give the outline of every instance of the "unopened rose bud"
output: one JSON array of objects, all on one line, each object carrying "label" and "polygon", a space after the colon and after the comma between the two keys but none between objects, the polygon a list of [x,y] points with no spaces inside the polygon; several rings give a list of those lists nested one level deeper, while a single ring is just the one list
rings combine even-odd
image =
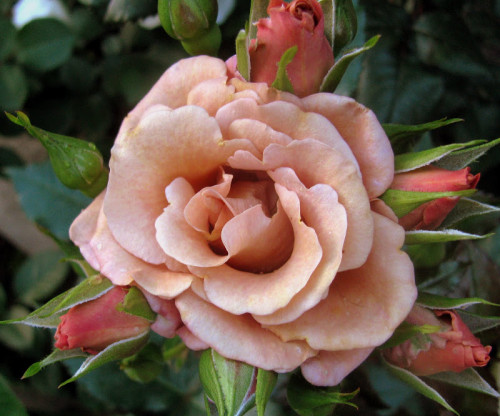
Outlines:
[{"label": "unopened rose bud", "polygon": [[288,4],[281,0],[271,0],[267,10],[270,18],[260,19],[257,24],[257,38],[250,47],[251,72],[250,77],[252,82],[264,82],[271,86],[276,77],[277,66],[284,52],[296,45],[299,49],[286,70],[296,95],[301,97],[318,92],[323,78],[334,63],[333,51],[324,33],[324,18],[322,8],[316,0],[295,0]]},{"label": "unopened rose bud", "polygon": [[417,375],[430,375],[440,372],[447,371],[460,372],[470,367],[484,367],[490,360],[489,354],[492,348],[491,346],[483,346],[478,338],[474,336],[456,312],[439,310],[432,311],[423,307],[415,306],[410,313],[407,319],[408,323],[416,325],[430,325],[442,328],[439,332],[426,335],[422,334],[417,335],[418,339],[412,338],[399,345],[384,352],[386,359],[393,364],[406,369]]},{"label": "unopened rose bud", "polygon": [[215,54],[220,46],[221,40],[220,28],[215,23],[218,11],[218,7],[217,0],[158,0],[158,12],[162,26],[169,35],[178,40],[182,41],[183,46],[187,52],[193,55],[202,54]]},{"label": "unopened rose bud", "polygon": [[[436,192],[461,191],[475,188],[480,178],[480,174],[472,175],[469,168],[453,171],[431,166],[427,166],[412,171],[396,174],[390,188],[403,191],[426,192]],[[414,210],[399,219],[399,223],[407,230],[433,230],[440,226],[441,224],[458,202],[459,197],[443,197],[430,202],[424,203]]]},{"label": "unopened rose bud", "polygon": [[121,307],[128,292],[126,287],[116,286],[99,298],[74,306],[62,318],[55,335],[56,342],[55,347],[62,350],[80,348],[84,351],[92,354],[96,354],[110,345],[118,341],[134,337],[149,331],[151,322],[147,319],[122,311]]}]

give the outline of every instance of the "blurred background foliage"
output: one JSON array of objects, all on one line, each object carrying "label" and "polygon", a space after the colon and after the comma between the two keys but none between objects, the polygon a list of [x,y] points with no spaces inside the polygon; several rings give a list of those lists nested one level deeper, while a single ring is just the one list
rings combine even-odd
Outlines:
[{"label": "blurred background foliage", "polygon": [[[121,120],[168,66],[187,55],[178,42],[166,35],[155,16],[156,0],[1,0],[0,5],[0,110],[7,111],[24,110],[36,127],[92,141],[107,157]],[[360,28],[352,45],[358,46],[375,34],[383,35],[376,47],[353,63],[336,92],[352,96],[373,109],[382,122],[413,124],[455,116],[465,120],[425,135],[415,144],[420,150],[434,145],[478,139],[491,140],[500,136],[500,0],[359,0],[355,2]],[[194,356],[172,342],[153,337],[146,353],[122,364],[110,364],[72,384],[58,390],[57,387],[79,363],[50,366],[29,380],[19,380],[28,366],[51,351],[52,333],[23,326],[0,326],[0,411],[4,416],[41,415],[203,415],[204,409]],[[21,227],[11,215],[8,191],[13,184],[26,215],[64,245],[69,224],[90,199],[63,187],[53,174],[43,149],[26,154],[28,143],[19,128],[0,115],[0,181],[3,202],[0,207],[0,320],[23,316],[64,289],[72,286],[78,278],[68,264],[61,261],[67,253],[41,239],[41,230],[21,242],[5,229]],[[451,296],[480,296],[500,303],[500,232],[498,216],[486,216],[473,223],[475,233],[498,231],[495,236],[477,243],[463,242],[426,248],[435,261],[427,261],[417,271],[418,282],[426,291]],[[442,415],[449,414],[382,370],[375,357],[353,373],[342,385],[343,392],[362,388],[354,401],[360,408],[337,407],[337,415]],[[250,0],[219,0],[222,46],[219,56],[225,59],[234,54],[234,39],[248,17]],[[435,384],[453,406],[464,414],[498,415],[498,404],[493,398]],[[471,168],[481,172],[481,199],[499,205],[500,148],[495,149]],[[498,361],[499,329],[481,333],[482,343],[493,345],[492,364],[480,373],[493,385],[500,380],[500,367]],[[294,412],[286,405],[284,383],[286,377],[281,377],[266,415],[288,415]],[[45,4],[52,13],[36,17],[37,5]],[[498,310],[485,311],[498,316]]]}]

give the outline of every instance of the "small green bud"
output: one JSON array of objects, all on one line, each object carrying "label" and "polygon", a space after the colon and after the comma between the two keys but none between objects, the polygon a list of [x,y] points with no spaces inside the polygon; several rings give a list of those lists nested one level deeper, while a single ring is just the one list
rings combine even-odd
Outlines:
[{"label": "small green bud", "polygon": [[181,43],[183,47],[189,54],[193,56],[198,55],[209,55],[216,56],[220,46],[221,42],[221,32],[219,26],[213,25],[211,29],[197,38],[183,41]]},{"label": "small green bud", "polygon": [[357,30],[357,18],[355,9],[352,0],[337,0],[335,4],[335,25],[334,48],[334,55],[336,56],[342,48],[349,44],[355,37]]},{"label": "small green bud", "polygon": [[182,41],[198,38],[215,26],[218,10],[217,0],[158,0],[158,12],[161,24],[169,36]]},{"label": "small green bud", "polygon": [[17,111],[17,117],[9,113],[6,113],[7,117],[13,122],[25,128],[29,134],[38,139],[47,150],[55,173],[61,182],[69,188],[79,190],[88,196],[95,197],[106,187],[108,178],[108,170],[104,167],[102,155],[93,143],[83,140],[48,132],[32,125],[28,117],[23,112]]}]

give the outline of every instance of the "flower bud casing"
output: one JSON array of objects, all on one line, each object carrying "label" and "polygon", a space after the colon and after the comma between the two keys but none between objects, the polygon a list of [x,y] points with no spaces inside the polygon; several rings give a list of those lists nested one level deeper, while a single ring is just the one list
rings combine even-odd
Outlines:
[{"label": "flower bud casing", "polygon": [[[434,192],[461,191],[475,188],[480,178],[480,174],[472,175],[469,167],[459,170],[453,171],[431,166],[426,166],[415,170],[396,174],[390,188],[403,191],[424,192]],[[423,204],[403,217],[399,219],[399,223],[407,230],[433,230],[440,226],[441,224],[458,202],[459,197],[444,197]]]},{"label": "flower bud casing", "polygon": [[137,336],[149,330],[151,323],[148,319],[130,314],[121,310],[122,305],[128,292],[127,287],[115,286],[103,295],[93,300],[72,307],[66,314],[61,317],[61,322],[58,327],[55,336],[56,341],[55,347],[62,350],[80,348],[84,351],[92,354],[96,354],[110,345],[121,340]]}]

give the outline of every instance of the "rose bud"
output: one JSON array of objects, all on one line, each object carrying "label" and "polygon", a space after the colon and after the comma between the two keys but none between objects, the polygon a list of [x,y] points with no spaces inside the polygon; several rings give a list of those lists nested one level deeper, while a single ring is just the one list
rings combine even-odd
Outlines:
[{"label": "rose bud", "polygon": [[124,312],[119,308],[128,292],[128,288],[116,286],[98,298],[72,307],[66,314],[61,317],[61,322],[58,327],[55,336],[56,341],[55,347],[62,350],[80,348],[84,351],[92,354],[96,354],[111,344],[121,340],[134,337],[148,331],[151,324],[147,319]]},{"label": "rose bud", "polygon": [[270,17],[259,20],[257,24],[257,39],[250,45],[251,77],[251,82],[264,82],[271,85],[275,79],[279,62],[284,52],[295,45],[299,48],[297,53],[287,68],[287,73],[293,86],[295,95],[301,97],[318,92],[323,78],[334,63],[333,51],[324,33],[324,18],[322,8],[316,0],[295,0],[288,4],[281,0],[271,0],[267,10]]},{"label": "rose bud", "polygon": [[483,346],[478,338],[474,336],[456,312],[452,311],[437,310],[433,311],[418,306],[414,306],[406,321],[415,325],[430,325],[439,327],[441,331],[428,335],[420,334],[391,349],[387,350],[384,354],[389,362],[406,369],[417,375],[424,376],[446,371],[460,372],[470,367],[484,367],[490,359],[489,354],[492,348],[491,346]]},{"label": "rose bud", "polygon": [[[459,191],[471,189],[475,188],[480,178],[480,174],[472,175],[469,167],[459,170],[453,171],[431,166],[426,166],[415,170],[396,174],[390,188],[404,191],[425,192],[436,192]],[[459,197],[443,197],[423,204],[414,210],[399,219],[399,223],[407,230],[433,230],[440,226],[441,224],[458,202]]]}]

